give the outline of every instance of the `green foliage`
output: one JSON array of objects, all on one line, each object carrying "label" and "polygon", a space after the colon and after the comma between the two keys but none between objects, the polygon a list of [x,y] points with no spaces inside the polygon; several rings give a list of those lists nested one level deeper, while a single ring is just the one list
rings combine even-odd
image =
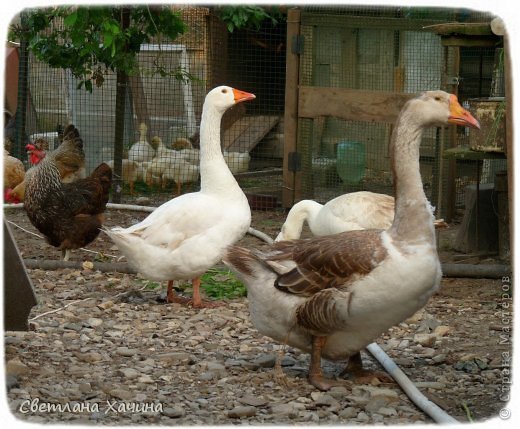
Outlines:
[{"label": "green foliage", "polygon": [[[180,34],[185,33],[186,27],[179,14],[166,7],[131,6],[125,7],[106,6],[86,7],[63,6],[50,8],[34,9],[24,12],[21,25],[10,27],[10,38],[17,38],[21,41],[27,41],[30,49],[37,58],[55,68],[70,69],[73,75],[81,80],[79,86],[84,86],[88,91],[92,91],[93,84],[101,86],[104,80],[104,73],[108,70],[121,72],[131,75],[137,71],[137,57],[141,44],[148,43],[154,36],[163,35],[173,40]],[[127,10],[129,17],[129,25],[123,29],[122,15]]]},{"label": "green foliage", "polygon": [[231,5],[221,7],[219,11],[219,16],[227,26],[228,31],[232,33],[235,29],[250,28],[259,29],[261,23],[265,20],[270,20],[273,25],[276,25],[283,17],[283,15],[278,8],[266,8],[258,6],[238,6]]},{"label": "green foliage", "polygon": [[223,269],[211,269],[204,274],[201,278],[201,287],[205,292],[208,297],[216,299],[221,299],[225,298],[229,299],[233,299],[246,296],[246,290],[242,283],[237,279],[231,271]]}]

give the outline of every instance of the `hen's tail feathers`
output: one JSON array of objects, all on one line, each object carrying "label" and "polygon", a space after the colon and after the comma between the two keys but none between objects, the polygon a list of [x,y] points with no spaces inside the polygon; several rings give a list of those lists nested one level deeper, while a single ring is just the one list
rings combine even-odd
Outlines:
[{"label": "hen's tail feathers", "polygon": [[83,148],[83,141],[77,128],[71,124],[65,128],[63,142],[53,151],[48,154],[46,158],[56,163],[57,167],[60,169],[61,177],[65,177],[66,174],[77,171],[82,167],[84,167],[85,161],[85,154]]}]

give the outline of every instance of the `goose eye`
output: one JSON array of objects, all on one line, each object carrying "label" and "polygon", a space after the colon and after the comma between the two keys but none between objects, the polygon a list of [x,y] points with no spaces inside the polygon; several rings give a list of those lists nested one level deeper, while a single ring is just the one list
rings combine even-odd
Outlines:
[{"label": "goose eye", "polygon": [[441,101],[441,97],[437,96],[433,99],[435,99],[435,101]]},{"label": "goose eye", "polygon": [[221,92],[225,94],[229,91],[228,90],[224,88],[224,90],[223,88]]}]

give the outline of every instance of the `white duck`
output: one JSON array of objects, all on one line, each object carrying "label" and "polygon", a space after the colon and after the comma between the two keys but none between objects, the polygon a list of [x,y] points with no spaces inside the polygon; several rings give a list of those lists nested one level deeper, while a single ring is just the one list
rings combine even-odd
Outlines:
[{"label": "white duck", "polygon": [[321,390],[328,390],[335,382],[324,378],[321,369],[321,356],[333,360],[350,359],[346,371],[365,380],[367,372],[362,369],[360,350],[392,326],[400,322],[422,308],[439,286],[442,273],[436,249],[432,209],[424,194],[419,167],[419,148],[423,129],[430,126],[441,126],[449,123],[479,128],[478,121],[459,105],[456,96],[440,91],[430,91],[408,101],[399,115],[390,144],[396,199],[394,221],[388,229],[352,231],[308,240],[283,241],[274,244],[265,253],[232,246],[223,259],[243,280],[247,287],[252,322],[262,334],[311,353],[309,382]]},{"label": "white duck", "polygon": [[254,99],[255,95],[225,86],[220,86],[210,91],[206,96],[202,111],[200,130],[201,143],[200,160],[201,188],[199,192],[184,194],[167,202],[159,207],[140,223],[125,229],[115,228],[105,231],[127,258],[132,266],[149,279],[160,281],[168,280],[168,302],[186,302],[173,294],[173,280],[192,280],[193,288],[193,306],[201,307],[210,305],[202,302],[199,291],[201,274],[220,261],[227,247],[243,237],[250,226],[251,214],[247,199],[226,165],[221,151],[220,138],[220,125],[222,116],[226,110],[236,103]]},{"label": "white duck", "polygon": [[[324,205],[312,200],[303,200],[295,204],[290,210],[278,236],[275,241],[299,239],[305,222],[309,225],[310,230],[314,236],[324,236],[349,231],[367,229],[388,229],[393,222],[395,201],[393,196],[365,191],[360,191],[339,196],[329,201]],[[443,219],[434,220],[435,229],[448,226]]]},{"label": "white duck", "polygon": [[137,162],[148,162],[152,160],[155,156],[155,151],[153,147],[149,144],[146,138],[147,128],[146,123],[141,123],[140,128],[140,139],[131,146],[128,153],[128,159]]}]

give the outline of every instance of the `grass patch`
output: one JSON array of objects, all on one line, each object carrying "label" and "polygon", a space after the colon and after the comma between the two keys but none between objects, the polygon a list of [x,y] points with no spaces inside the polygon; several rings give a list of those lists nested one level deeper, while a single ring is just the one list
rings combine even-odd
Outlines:
[{"label": "grass patch", "polygon": [[148,280],[141,280],[145,290],[155,290],[163,288],[161,282],[157,282]]},{"label": "grass patch", "polygon": [[201,278],[201,287],[208,297],[215,299],[234,299],[246,296],[246,289],[230,270],[213,268],[207,271]]}]

